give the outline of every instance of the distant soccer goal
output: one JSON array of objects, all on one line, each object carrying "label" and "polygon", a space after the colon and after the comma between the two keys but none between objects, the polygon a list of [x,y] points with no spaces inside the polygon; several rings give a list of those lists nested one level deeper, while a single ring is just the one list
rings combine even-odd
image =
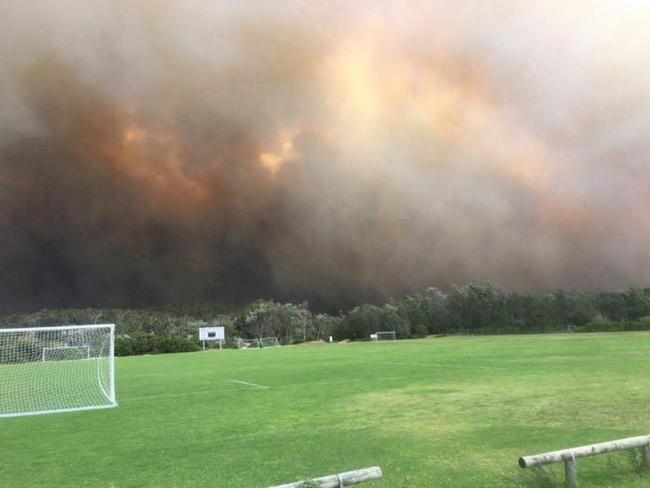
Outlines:
[{"label": "distant soccer goal", "polygon": [[243,339],[239,338],[236,342],[238,348],[241,349],[248,349],[259,348],[261,347],[259,339]]},{"label": "distant soccer goal", "polygon": [[10,417],[116,407],[114,369],[114,325],[99,325],[0,329],[0,417]]},{"label": "distant soccer goal", "polygon": [[271,347],[280,346],[280,343],[277,337],[265,337],[259,339],[260,345],[260,346],[264,348]]},{"label": "distant soccer goal", "polygon": [[375,341],[395,341],[396,339],[396,335],[395,331],[379,331],[372,334],[371,335],[371,339]]}]

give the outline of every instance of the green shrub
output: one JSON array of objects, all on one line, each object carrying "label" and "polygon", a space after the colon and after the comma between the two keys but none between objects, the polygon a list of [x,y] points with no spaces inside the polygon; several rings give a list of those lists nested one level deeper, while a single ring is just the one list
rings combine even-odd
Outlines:
[{"label": "green shrub", "polygon": [[0,364],[19,363],[26,362],[39,361],[41,358],[41,348],[32,341],[28,339],[21,339],[16,340],[16,343],[4,345],[0,348]]},{"label": "green shrub", "polygon": [[195,339],[188,339],[182,335],[163,336],[145,332],[138,331],[131,336],[125,335],[117,337],[115,343],[115,355],[120,356],[184,352],[200,351],[199,341]]},{"label": "green shrub", "polygon": [[624,330],[625,324],[624,322],[613,321],[609,320],[601,320],[597,321],[592,321],[585,324],[581,326],[576,328],[576,332],[601,332],[616,331],[620,331]]},{"label": "green shrub", "polygon": [[419,323],[421,324],[417,324],[414,328],[413,335],[417,337],[422,337],[427,336],[429,332],[428,328],[425,324]]},{"label": "green shrub", "polygon": [[650,330],[650,316],[644,316],[637,319],[630,321],[625,324],[625,330],[634,331],[641,331]]}]

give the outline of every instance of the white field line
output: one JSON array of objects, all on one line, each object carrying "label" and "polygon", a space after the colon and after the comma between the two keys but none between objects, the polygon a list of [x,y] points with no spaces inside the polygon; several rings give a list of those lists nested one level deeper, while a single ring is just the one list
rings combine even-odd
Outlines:
[{"label": "white field line", "polygon": [[[358,378],[356,379],[334,380],[321,380],[298,382],[274,386],[275,389],[280,389],[297,387],[301,387],[309,385],[346,385],[360,383],[367,383],[367,379],[363,378]],[[418,373],[420,374],[415,374],[400,376],[393,376],[381,377],[385,380],[406,380],[414,378],[427,378],[431,377],[431,373]]]},{"label": "white field line", "polygon": [[264,389],[268,389],[270,387],[262,385],[239,380],[229,380],[232,382],[244,385],[251,386]]},{"label": "white field line", "polygon": [[[216,388],[208,390],[199,390],[188,392],[175,393],[120,399],[120,402],[139,401],[162,398],[171,398],[194,395],[223,392],[242,391],[239,386],[234,388]],[[341,384],[346,385],[360,383],[367,383],[367,379],[363,378],[357,378],[355,379],[333,380],[317,380],[274,385],[273,389],[280,390],[306,386],[309,385],[334,385]],[[391,381],[400,380],[405,382],[402,386],[408,386],[408,380],[432,378],[432,375],[435,375],[435,371],[429,371],[403,375],[394,375],[382,377],[384,380]],[[261,389],[270,389],[270,387],[241,381],[242,380],[228,380],[231,382],[254,387],[246,390],[253,391]],[[368,362],[360,364],[378,365],[373,363]],[[426,366],[440,366],[433,364],[426,364]],[[413,363],[403,363],[406,364],[415,364]]]},{"label": "white field line", "polygon": [[137,401],[143,401],[156,399],[171,398],[181,397],[186,396],[199,395],[218,392],[241,391],[242,389],[238,387],[233,388],[216,388],[208,390],[199,390],[187,392],[183,392],[164,394],[145,396],[124,398],[120,398],[120,403],[124,402]]},{"label": "white field line", "polygon": [[[431,371],[411,374],[386,376],[382,379],[389,380],[399,380],[418,379],[430,377],[436,373],[436,370],[453,369],[477,369],[506,371],[509,368],[476,365],[472,366],[466,365],[465,366],[436,363],[419,363],[404,361],[386,361],[384,360],[375,362],[354,360],[347,363],[351,365],[354,364],[374,366],[388,365],[407,366],[424,367],[431,368]],[[121,399],[119,401],[138,401],[161,398],[171,398],[201,394],[231,391],[241,391],[241,388],[215,388],[208,390],[199,390],[191,392],[174,393]],[[367,380],[363,378],[358,379],[334,380],[320,380],[281,384],[273,387],[280,389],[304,386],[306,385],[345,384],[360,382],[366,382]],[[254,387],[250,389],[268,389],[271,387],[263,385],[247,382],[240,380],[229,380],[229,382]]]},{"label": "white field line", "polygon": [[[199,390],[188,392],[184,392],[125,398],[120,400],[120,402],[139,401],[154,399],[171,398],[220,392],[243,391],[239,386],[234,388],[216,388],[208,390]],[[290,383],[274,386],[274,388],[280,389],[296,387],[301,387],[307,385],[340,384],[361,383],[368,382],[363,377],[356,379],[334,380],[320,380],[300,382]],[[430,377],[430,373],[419,373],[410,375],[385,377],[382,379],[391,380],[402,380],[412,378]],[[258,389],[270,389],[270,387],[261,385],[254,384],[237,380],[229,380],[232,382],[243,384],[249,386],[255,386],[248,391]]]},{"label": "white field line", "polygon": [[[153,399],[172,398],[195,395],[199,395],[219,392],[242,391],[242,387],[235,387],[233,388],[215,388],[207,390],[199,390],[187,392],[183,392],[136,397],[120,399],[120,401],[144,401]],[[271,387],[237,380],[229,380],[232,382],[254,387],[254,389],[267,389]]]},{"label": "white field line", "polygon": [[493,370],[508,371],[510,368],[478,365],[454,365],[442,363],[421,363],[405,361],[389,361],[381,360],[376,362],[364,361],[351,361],[351,363],[375,366],[390,365],[424,367],[429,367],[433,369],[442,369],[440,370],[449,369],[478,369]]},{"label": "white field line", "polygon": [[[172,398],[195,395],[199,395],[211,393],[223,392],[242,391],[239,386],[234,388],[216,388],[208,390],[198,390],[190,392],[184,392],[137,397],[125,398],[120,398],[120,402],[141,401],[153,399]],[[308,385],[335,385],[340,384],[363,383],[368,381],[364,378],[356,379],[334,380],[320,380],[290,383],[274,386],[274,389],[282,389],[307,386]],[[431,373],[420,373],[400,376],[387,376],[382,378],[386,380],[406,380],[416,378],[426,378],[431,376]],[[229,381],[256,387],[247,390],[252,391],[259,389],[271,389],[267,386],[253,384],[236,380]]]}]

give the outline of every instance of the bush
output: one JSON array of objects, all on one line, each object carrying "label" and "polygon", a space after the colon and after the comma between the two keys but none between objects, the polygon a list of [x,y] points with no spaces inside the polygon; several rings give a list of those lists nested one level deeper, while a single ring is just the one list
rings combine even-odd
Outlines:
[{"label": "bush", "polygon": [[348,312],[340,322],[336,331],[337,340],[346,338],[354,340],[369,340],[370,334],[383,329],[382,312],[382,308],[369,304],[365,304],[356,307]]},{"label": "bush", "polygon": [[[519,334],[557,332],[593,332],[650,330],[650,288],[631,288],[625,291],[593,294],[558,290],[552,293],[505,293],[490,284],[455,286],[447,293],[432,287],[421,293],[409,294],[398,300],[389,299],[385,304],[371,303],[359,305],[345,312],[339,311],[335,316],[325,313],[313,314],[306,303],[298,304],[276,302],[272,300],[257,300],[237,311],[214,302],[185,304],[181,303],[142,309],[45,309],[34,312],[0,316],[0,327],[25,327],[103,323],[116,323],[116,353],[121,356],[140,354],[193,351],[200,349],[197,334],[200,326],[224,326],[230,345],[233,337],[278,337],[282,344],[296,343],[335,336],[337,340],[369,340],[370,334],[379,331],[395,331],[398,338],[421,337],[430,334]],[[10,361],[14,352],[0,349],[0,361]],[[26,343],[21,351],[27,358],[36,354]]]},{"label": "bush", "polygon": [[576,332],[598,332],[619,331],[623,331],[625,327],[625,323],[616,321],[606,320],[601,320],[599,321],[593,321],[586,323],[586,324],[576,328]]},{"label": "bush", "polygon": [[427,335],[428,335],[429,331],[426,325],[420,323],[415,326],[413,331],[413,335],[417,337],[423,337]]},{"label": "bush", "polygon": [[21,338],[17,340],[15,344],[7,344],[0,347],[0,364],[17,363],[39,361],[41,358],[41,348],[36,345],[33,341]]},{"label": "bush", "polygon": [[634,331],[641,331],[650,330],[650,316],[644,316],[634,320],[630,321],[625,324],[625,330]]},{"label": "bush", "polygon": [[650,330],[650,316],[645,316],[634,320],[628,321],[614,321],[608,320],[592,321],[577,329],[578,332],[605,332],[628,331],[645,331]]},{"label": "bush", "polygon": [[131,336],[125,335],[116,337],[115,344],[115,355],[120,356],[184,352],[200,351],[199,341],[195,339],[188,339],[182,335],[164,336],[160,336],[150,333],[139,331]]}]

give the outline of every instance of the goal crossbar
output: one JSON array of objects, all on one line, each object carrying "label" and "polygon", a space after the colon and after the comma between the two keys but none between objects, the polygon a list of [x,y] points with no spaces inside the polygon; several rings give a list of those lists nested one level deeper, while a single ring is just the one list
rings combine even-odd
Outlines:
[{"label": "goal crossbar", "polygon": [[51,331],[58,331],[78,329],[94,329],[98,328],[107,327],[114,329],[114,324],[93,324],[91,325],[75,325],[57,326],[33,327],[11,328],[0,328],[0,333],[19,332],[28,332]]}]

